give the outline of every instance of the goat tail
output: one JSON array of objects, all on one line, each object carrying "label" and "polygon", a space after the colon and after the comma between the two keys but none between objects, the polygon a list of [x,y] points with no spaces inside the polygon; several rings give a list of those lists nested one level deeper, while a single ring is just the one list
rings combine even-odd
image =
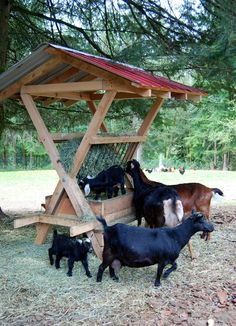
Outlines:
[{"label": "goat tail", "polygon": [[57,234],[58,234],[56,229],[54,229],[53,234],[53,238],[57,236]]},{"label": "goat tail", "polygon": [[108,226],[105,219],[101,216],[96,216],[96,219],[103,225],[104,231]]},{"label": "goat tail", "polygon": [[212,188],[213,193],[216,194],[221,195],[219,196],[224,196],[223,192],[219,189],[217,188]]},{"label": "goat tail", "polygon": [[216,188],[212,188],[212,191],[213,199],[217,201],[221,201],[223,199],[222,197],[224,196],[222,191],[220,189]]}]

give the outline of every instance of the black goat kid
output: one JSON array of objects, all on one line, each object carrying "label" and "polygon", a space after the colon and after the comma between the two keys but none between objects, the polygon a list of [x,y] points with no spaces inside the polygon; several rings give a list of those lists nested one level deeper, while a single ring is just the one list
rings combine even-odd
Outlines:
[{"label": "black goat kid", "polygon": [[95,197],[96,201],[100,197],[101,193],[105,192],[107,194],[107,198],[110,198],[117,196],[120,188],[122,194],[125,194],[126,192],[125,188],[124,171],[121,166],[117,165],[115,165],[110,167],[106,170],[101,171],[96,177],[92,177],[88,176],[82,179],[78,182],[80,188],[84,191],[86,197],[87,196],[88,196],[91,191],[95,192]]},{"label": "black goat kid", "polygon": [[213,225],[206,220],[201,213],[194,213],[182,223],[174,228],[165,227],[153,229],[126,225],[119,223],[109,227],[103,217],[97,217],[97,220],[103,225],[104,231],[104,242],[103,259],[102,263],[99,267],[97,275],[97,282],[101,282],[104,270],[109,266],[110,275],[113,280],[119,280],[115,273],[121,266],[136,267],[143,267],[158,264],[155,286],[161,286],[160,279],[164,269],[169,263],[172,266],[164,272],[163,277],[167,278],[170,273],[178,268],[176,262],[181,250],[195,233],[199,231],[212,232],[214,229]]},{"label": "black goat kid", "polygon": [[56,269],[60,269],[60,261],[62,257],[68,257],[68,270],[67,275],[72,277],[72,271],[74,266],[74,262],[81,261],[82,264],[88,277],[92,277],[88,267],[88,262],[87,253],[92,252],[91,241],[88,239],[83,240],[72,238],[62,234],[57,234],[57,230],[54,230],[53,238],[52,247],[48,249],[50,263],[52,266],[54,262],[53,255],[56,255],[55,265]]}]

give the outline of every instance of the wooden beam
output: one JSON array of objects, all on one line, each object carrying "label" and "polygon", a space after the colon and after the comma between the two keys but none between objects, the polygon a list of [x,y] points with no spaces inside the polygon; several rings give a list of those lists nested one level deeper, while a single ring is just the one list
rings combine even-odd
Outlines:
[{"label": "wooden beam", "polygon": [[[90,147],[90,138],[93,137],[101,126],[105,116],[112,102],[112,101],[116,94],[116,92],[112,91],[107,91],[103,96],[103,98],[100,103],[98,107],[92,106],[92,110],[95,109],[96,111],[89,125],[86,133],[76,153],[74,160],[73,166],[70,173],[72,177],[76,176],[84,160],[84,159],[88,152]],[[63,186],[61,182],[58,183],[50,201],[49,206],[47,211],[51,213],[56,212],[56,210],[58,203],[61,199],[63,195]]]},{"label": "wooden beam", "polygon": [[[70,140],[74,139],[81,138],[83,137],[85,133],[80,132],[76,132],[74,133],[51,133],[51,137],[53,141],[57,143],[57,142],[61,142]],[[41,142],[41,139],[40,140]]]},{"label": "wooden beam", "polygon": [[187,93],[187,100],[191,100],[195,102],[197,102],[201,100],[202,98],[203,97],[199,95],[195,95],[193,94]]},{"label": "wooden beam", "polygon": [[[164,101],[164,99],[162,98],[157,98],[153,104],[144,120],[139,129],[137,133],[140,136],[146,136],[149,129],[152,123],[160,109]],[[139,143],[135,143],[130,145],[125,156],[126,161],[127,160],[130,160],[134,155],[139,145]]]},{"label": "wooden beam", "polygon": [[187,94],[185,93],[178,93],[172,92],[171,95],[172,93],[172,97],[178,100],[187,100]]},{"label": "wooden beam", "polygon": [[107,91],[103,96],[102,100],[101,100],[95,113],[89,125],[86,133],[80,144],[75,156],[72,169],[71,170],[70,174],[72,178],[76,176],[88,152],[91,145],[90,144],[91,138],[95,136],[100,128],[103,121],[116,94],[116,91]]},{"label": "wooden beam", "polygon": [[[87,101],[87,104],[90,110],[93,115],[96,113],[97,109],[97,108],[96,104],[92,101]],[[102,122],[101,127],[100,129],[105,132],[108,132],[108,129],[104,123],[105,122]],[[101,101],[101,98],[100,99]]]},{"label": "wooden beam", "polygon": [[21,93],[22,94],[40,95],[45,96],[52,97],[55,93],[57,97],[61,95],[58,93],[73,92],[94,91],[112,89],[112,85],[110,82],[102,80],[96,80],[96,81],[74,82],[64,83],[48,84],[38,85],[34,85],[22,86]]},{"label": "wooden beam", "polygon": [[162,98],[157,98],[153,104],[146,117],[140,127],[138,131],[138,135],[142,136],[146,136],[149,129],[151,125],[159,111],[164,101],[164,99]]},{"label": "wooden beam", "polygon": [[23,93],[21,96],[23,102],[32,120],[39,135],[40,139],[41,139],[56,170],[63,186],[65,189],[69,197],[77,215],[79,216],[84,215],[93,216],[93,214],[79,187],[75,178],[75,175],[73,178],[66,173],[63,166],[61,162],[59,153],[43,121],[31,96]]},{"label": "wooden beam", "polygon": [[29,216],[23,218],[19,218],[14,220],[14,228],[18,228],[23,227],[27,225],[34,224],[38,222],[39,222],[39,215]]},{"label": "wooden beam", "polygon": [[165,99],[169,99],[173,96],[170,96],[173,94],[169,91],[159,91],[153,90],[152,93],[156,95],[154,96]]},{"label": "wooden beam", "polygon": [[[82,224],[78,226],[72,226],[70,229],[70,236],[74,236],[82,234],[88,232],[92,230],[102,230],[100,223],[96,221],[88,223],[86,223]],[[116,223],[123,223],[127,224],[132,222],[136,220],[136,219],[135,215],[131,214],[130,215],[124,216],[119,219],[109,219],[109,217],[105,219],[108,221],[109,225],[112,225]]]},{"label": "wooden beam", "polygon": [[[49,98],[43,103],[47,106],[56,101],[55,100],[55,99],[70,100],[74,100],[74,102],[76,102],[82,100],[87,101],[91,100],[91,96],[89,93],[79,92],[55,92],[53,93],[44,93],[42,97]],[[38,98],[38,95],[34,95],[32,96],[37,96]]]},{"label": "wooden beam", "polygon": [[35,69],[31,72],[21,78],[11,85],[6,89],[4,91],[0,92],[0,101],[5,100],[3,99],[9,98],[16,93],[20,92],[20,90],[22,86],[32,82],[37,79],[42,75],[46,74],[50,71],[54,69],[59,65],[61,64],[61,59],[59,58],[52,58],[43,64],[39,67]]},{"label": "wooden beam", "polygon": [[144,142],[146,139],[146,137],[140,136],[111,136],[107,135],[109,136],[95,136],[91,138],[90,144],[104,144],[121,143],[136,143]]}]

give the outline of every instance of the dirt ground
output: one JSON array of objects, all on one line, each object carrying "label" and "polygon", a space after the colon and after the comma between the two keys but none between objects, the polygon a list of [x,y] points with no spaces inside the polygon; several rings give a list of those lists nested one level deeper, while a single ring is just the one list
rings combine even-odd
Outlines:
[{"label": "dirt ground", "polygon": [[153,284],[155,278],[156,266],[136,269],[122,268],[119,274],[120,280],[116,283],[110,280],[106,271],[101,284],[96,283],[95,277],[100,261],[95,255],[91,254],[89,258],[89,264],[93,277],[89,280],[85,275],[80,263],[75,264],[73,277],[69,278],[65,275],[67,270],[66,259],[62,264],[62,268],[58,271],[49,265],[47,251],[50,246],[51,234],[45,244],[40,246],[34,245],[35,230],[34,226],[25,227],[20,229],[13,230],[13,220],[18,217],[24,215],[23,212],[7,211],[8,217],[0,217],[0,246],[1,250],[0,263],[0,325],[124,325],[149,325],[166,326],[173,325],[192,326],[215,325],[232,326],[236,324],[236,206],[212,205],[212,219],[215,229],[209,242],[202,241],[197,233],[192,240],[194,251],[197,257],[194,261],[190,260],[188,249],[184,248],[178,260],[178,270],[172,273],[167,280],[163,280],[161,288],[154,288]]}]

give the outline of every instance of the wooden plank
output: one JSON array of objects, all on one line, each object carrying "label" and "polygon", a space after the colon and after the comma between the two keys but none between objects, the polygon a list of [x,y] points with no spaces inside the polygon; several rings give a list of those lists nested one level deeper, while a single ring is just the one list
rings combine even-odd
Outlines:
[{"label": "wooden plank", "polygon": [[[96,221],[85,223],[84,223],[78,226],[74,226],[70,227],[70,236],[74,236],[78,235],[94,230],[102,230],[101,224],[98,221],[94,220]],[[134,214],[130,214],[122,217],[118,219],[110,219],[106,217],[105,218],[109,225],[112,225],[118,223],[123,223],[127,224],[132,222],[136,220],[136,218]]]},{"label": "wooden plank", "polygon": [[14,228],[18,228],[23,227],[27,225],[34,224],[38,222],[39,222],[39,215],[35,215],[37,216],[28,216],[23,218],[19,218],[14,220]]},{"label": "wooden plank", "polygon": [[191,100],[195,102],[197,102],[201,100],[202,98],[203,97],[199,95],[189,94],[188,92],[187,96],[187,100]]},{"label": "wooden plank", "polygon": [[[162,98],[157,98],[154,102],[149,111],[143,122],[140,127],[137,133],[140,136],[146,136],[149,129],[152,123],[160,109],[164,101],[164,99]],[[126,161],[127,160],[130,160],[134,155],[139,145],[139,143],[135,143],[130,145],[125,156]]]},{"label": "wooden plank", "polygon": [[90,144],[101,144],[118,143],[138,143],[143,142],[146,140],[146,136],[95,136],[91,138]]},{"label": "wooden plank", "polygon": [[90,231],[94,230],[95,227],[97,227],[97,223],[99,222],[95,221],[91,221],[93,222],[82,223],[78,226],[71,226],[70,229],[70,236],[74,236],[89,232]]},{"label": "wooden plank", "polygon": [[53,141],[56,142],[68,141],[69,140],[81,138],[83,137],[85,133],[80,132],[76,132],[74,133],[52,133],[50,134]]},{"label": "wooden plank", "polygon": [[87,236],[91,239],[92,245],[95,253],[100,260],[102,260],[103,249],[104,245],[103,234],[101,231],[97,232],[99,231],[93,232],[95,231],[89,231],[88,233],[87,231]]},{"label": "wooden plank", "polygon": [[80,145],[75,155],[75,156],[72,168],[70,173],[71,177],[76,177],[77,174],[89,150],[90,146],[90,142],[91,138],[95,136],[100,128],[103,121],[116,94],[116,92],[114,91],[107,91],[103,96],[103,97],[98,106],[97,110],[91,120],[86,133],[80,144]]},{"label": "wooden plank", "polygon": [[69,227],[74,226],[78,226],[82,223],[75,217],[60,216],[54,215],[49,216],[47,215],[46,215],[39,216],[38,221],[38,222],[43,223],[54,225],[66,226]]},{"label": "wooden plank", "polygon": [[60,64],[61,64],[61,59],[59,58],[52,58],[43,64],[39,67],[35,69],[31,72],[21,78],[11,85],[6,89],[4,91],[0,92],[0,101],[5,100],[3,99],[9,98],[14,94],[20,92],[21,87],[26,84],[30,83],[39,78],[40,76],[48,73],[54,69]]},{"label": "wooden plank", "polygon": [[[49,92],[47,93],[42,94],[44,95],[40,95],[40,98],[46,98],[46,97],[50,98],[45,101],[44,99],[44,104],[47,106],[55,102],[55,99],[69,100],[73,100],[75,104],[78,101],[83,100],[88,101],[86,100],[91,100],[91,96],[89,93],[79,92]],[[35,94],[34,94],[30,94],[33,96],[39,96]]]},{"label": "wooden plank", "polygon": [[[74,157],[74,163],[71,174],[75,178],[86,155],[89,150],[90,146],[90,137],[95,135],[100,127],[109,108],[116,93],[112,91],[104,93],[103,98],[98,107],[90,123],[86,133],[76,153],[78,158]],[[58,206],[59,202],[62,197],[63,193],[63,186],[60,181],[57,185],[50,202],[47,212],[55,213]]]},{"label": "wooden plank", "polygon": [[94,80],[96,81],[76,82],[60,83],[52,84],[34,85],[22,86],[21,90],[21,94],[25,94],[38,95],[53,97],[53,93],[57,93],[57,96],[60,96],[60,91],[61,93],[70,92],[92,91],[103,90],[110,90],[112,89],[112,85],[110,82],[102,80]]},{"label": "wooden plank", "polygon": [[[96,104],[92,101],[87,101],[87,104],[89,108],[93,115],[96,113],[97,109],[97,108]],[[103,132],[108,132],[108,129],[104,123],[103,121],[100,128]],[[101,100],[101,97],[100,98]]]},{"label": "wooden plank", "polygon": [[138,135],[143,136],[145,136],[147,133],[152,123],[160,109],[164,101],[164,99],[162,98],[157,98],[153,104],[143,122],[140,127],[138,131]]},{"label": "wooden plank", "polygon": [[27,94],[22,94],[21,96],[23,101],[39,135],[41,139],[56,170],[58,174],[62,184],[65,189],[78,216],[82,214],[90,216],[94,216],[78,185],[75,177],[73,178],[66,173],[62,164],[60,160],[60,156],[58,151],[41,117],[31,96]]},{"label": "wooden plank", "polygon": [[43,244],[46,240],[48,233],[52,227],[50,224],[46,224],[38,223],[36,225],[36,234],[35,243],[39,245]]}]

